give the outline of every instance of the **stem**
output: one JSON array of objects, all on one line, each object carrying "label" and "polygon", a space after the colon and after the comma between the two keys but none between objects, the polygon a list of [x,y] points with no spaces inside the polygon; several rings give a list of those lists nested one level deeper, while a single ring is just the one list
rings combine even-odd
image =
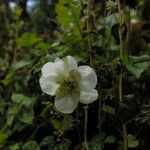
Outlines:
[{"label": "stem", "polygon": [[[87,36],[88,47],[88,51],[90,62],[90,66],[92,66],[92,52],[91,54],[92,50],[92,44],[90,36],[90,21],[89,20],[91,8],[91,0],[88,0],[87,7],[87,18],[88,16],[86,23],[86,27],[88,35]],[[88,106],[87,104],[84,108],[84,112],[85,116],[83,117],[85,117],[84,124],[84,139],[85,149],[88,150],[89,148],[88,149],[87,138],[87,130],[88,116]]]},{"label": "stem", "polygon": [[[77,126],[77,130],[78,138],[79,143],[81,143],[81,139],[79,126]],[[78,121],[78,112],[76,108],[76,118]]]},{"label": "stem", "polygon": [[124,123],[123,126],[123,131],[124,145],[123,146],[124,150],[128,150],[128,143],[127,136],[126,123]]},{"label": "stem", "polygon": [[119,88],[118,86],[119,90],[119,101],[122,102],[122,96],[123,98],[122,94],[123,96],[122,91],[122,69],[119,76],[119,82],[118,80],[119,84],[118,82],[119,86],[118,84]]},{"label": "stem", "polygon": [[122,25],[122,20],[121,11],[121,7],[120,0],[117,0],[118,6],[118,13],[119,27],[119,31],[118,29],[119,33],[120,47],[120,58],[122,61],[123,57],[123,46],[122,33],[122,29],[121,31]]},{"label": "stem", "polygon": [[88,106],[87,104],[84,108],[84,112],[85,116],[83,117],[85,117],[84,124],[84,142],[86,150],[88,150],[87,137],[87,129],[88,115]]},{"label": "stem", "polygon": [[92,53],[92,47],[90,35],[90,22],[89,24],[90,21],[89,20],[91,8],[91,0],[88,0],[87,7],[87,17],[88,17],[86,22],[87,30],[88,36],[87,34],[88,47],[89,57],[90,61],[90,65],[91,67],[93,63],[92,62],[92,56],[91,51]]},{"label": "stem", "polygon": [[102,101],[102,94],[101,90],[102,90],[100,87],[98,92],[100,93],[99,99],[98,97],[99,102],[98,107],[98,122],[99,136],[99,140],[101,149],[102,149],[102,145],[101,147],[102,143],[102,138],[101,134],[102,130],[101,121],[101,115]]},{"label": "stem", "polygon": [[100,118],[101,114],[101,99],[100,97],[99,103],[98,116],[98,124],[99,130],[99,134],[101,134],[101,116]]},{"label": "stem", "polygon": [[18,18],[16,22],[15,33],[14,37],[15,43],[15,45],[14,50],[12,63],[14,63],[16,61],[17,49],[18,49],[17,46],[16,42],[18,37],[19,32],[18,34],[19,30],[19,20]]},{"label": "stem", "polygon": [[[123,60],[123,47],[122,32],[122,28],[121,30],[122,26],[122,20],[121,11],[121,7],[120,0],[117,0],[118,12],[119,27],[119,32],[120,46],[120,59]],[[124,145],[123,143],[123,148],[124,150],[128,150],[128,146],[127,135],[126,124],[125,122],[122,126],[123,130],[123,141]],[[118,85],[119,91],[118,90],[119,94],[119,101],[122,102],[122,98],[123,96],[122,92],[123,88],[122,83],[122,69],[119,76],[119,81]]]}]

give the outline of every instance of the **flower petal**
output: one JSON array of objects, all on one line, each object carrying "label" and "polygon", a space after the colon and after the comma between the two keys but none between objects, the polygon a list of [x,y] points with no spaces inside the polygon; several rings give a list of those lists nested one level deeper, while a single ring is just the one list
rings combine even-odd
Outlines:
[{"label": "flower petal", "polygon": [[63,113],[68,114],[73,112],[77,106],[78,104],[79,98],[75,97],[64,97],[56,96],[55,101],[55,106],[57,110]]},{"label": "flower petal", "polygon": [[54,63],[50,62],[46,63],[42,68],[42,74],[44,77],[51,76],[56,76],[57,74],[56,65]]},{"label": "flower petal", "polygon": [[43,92],[47,94],[52,96],[55,95],[56,91],[59,86],[56,81],[56,79],[52,76],[48,76],[46,77],[42,75],[39,81],[40,83],[41,88]]},{"label": "flower petal", "polygon": [[97,77],[95,72],[91,67],[87,66],[79,66],[78,70],[81,76],[81,87],[83,90],[87,90],[94,89],[96,87],[97,81]]},{"label": "flower petal", "polygon": [[67,68],[68,70],[77,69],[77,63],[76,59],[71,56],[67,56],[66,58],[67,62]]},{"label": "flower petal", "polygon": [[59,58],[56,58],[54,62],[55,66],[56,66],[56,70],[59,75],[62,74],[63,74],[67,71],[65,69],[63,60]]},{"label": "flower petal", "polygon": [[97,100],[98,96],[98,94],[97,90],[93,89],[92,91],[81,91],[80,96],[80,102],[84,104],[88,104],[93,102],[93,101]]}]

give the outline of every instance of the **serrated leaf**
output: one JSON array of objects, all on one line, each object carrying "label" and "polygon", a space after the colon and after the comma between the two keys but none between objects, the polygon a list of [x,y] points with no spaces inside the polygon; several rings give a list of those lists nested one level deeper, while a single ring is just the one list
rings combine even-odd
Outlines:
[{"label": "serrated leaf", "polygon": [[56,17],[60,24],[61,24],[65,27],[63,28],[68,28],[70,23],[75,23],[76,25],[77,21],[76,23],[77,19],[76,21],[77,18],[79,22],[79,20],[81,11],[81,8],[82,10],[81,5],[75,6],[73,5],[72,1],[68,0],[59,0],[56,6],[56,9],[55,10],[57,14],[57,17]]},{"label": "serrated leaf", "polygon": [[69,41],[74,44],[81,44],[82,38],[81,21],[80,16],[82,8],[80,2],[78,3],[80,4],[75,6],[73,3],[73,1],[67,0],[59,0],[57,4],[56,3],[56,7],[55,11],[57,15],[56,17],[59,23],[65,31],[65,33],[63,37],[63,40]]}]

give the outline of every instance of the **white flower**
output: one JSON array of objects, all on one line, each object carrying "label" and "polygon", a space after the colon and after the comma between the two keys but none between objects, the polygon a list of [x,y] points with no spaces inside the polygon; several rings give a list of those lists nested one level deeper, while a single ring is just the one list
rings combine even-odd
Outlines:
[{"label": "white flower", "polygon": [[80,102],[84,104],[88,104],[93,102],[94,101],[98,98],[98,93],[95,89],[97,82],[97,77],[95,71],[90,67],[85,65],[83,66],[77,66],[77,62],[73,57],[69,56],[65,57],[67,58],[62,59],[56,58],[54,62],[49,62],[45,64],[42,68],[42,75],[39,80],[41,88],[43,91],[45,93],[52,96],[55,95],[55,106],[57,110],[63,113],[71,113],[74,111],[78,104],[78,102]]}]

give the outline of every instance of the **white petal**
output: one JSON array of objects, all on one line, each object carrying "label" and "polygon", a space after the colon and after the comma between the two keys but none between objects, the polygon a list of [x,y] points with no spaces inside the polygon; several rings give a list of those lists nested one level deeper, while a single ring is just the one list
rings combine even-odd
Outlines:
[{"label": "white petal", "polygon": [[56,66],[56,70],[59,75],[62,74],[64,74],[66,71],[64,65],[64,63],[62,59],[56,58],[54,62],[55,66]]},{"label": "white petal", "polygon": [[62,97],[56,96],[55,101],[55,106],[57,110],[63,113],[68,114],[73,112],[77,106],[79,99],[80,98],[72,97]]},{"label": "white petal", "polygon": [[94,89],[96,87],[97,81],[97,76],[95,72],[91,67],[87,66],[79,66],[78,70],[81,76],[81,86],[82,90],[87,90]]},{"label": "white petal", "polygon": [[77,69],[77,63],[76,59],[71,56],[67,56],[66,58],[67,62],[67,68],[68,70]]},{"label": "white petal", "polygon": [[46,76],[41,76],[40,80],[39,80],[42,91],[47,94],[52,96],[55,95],[57,89],[59,85],[57,84],[56,79],[52,76],[44,77]]},{"label": "white petal", "polygon": [[98,94],[97,90],[94,89],[90,91],[81,91],[80,96],[80,102],[84,104],[88,104],[93,102],[93,101],[97,100],[98,96]]},{"label": "white petal", "polygon": [[57,72],[56,67],[56,65],[54,63],[50,62],[46,63],[42,68],[42,74],[44,77],[51,76],[56,76],[57,74],[56,70]]}]

